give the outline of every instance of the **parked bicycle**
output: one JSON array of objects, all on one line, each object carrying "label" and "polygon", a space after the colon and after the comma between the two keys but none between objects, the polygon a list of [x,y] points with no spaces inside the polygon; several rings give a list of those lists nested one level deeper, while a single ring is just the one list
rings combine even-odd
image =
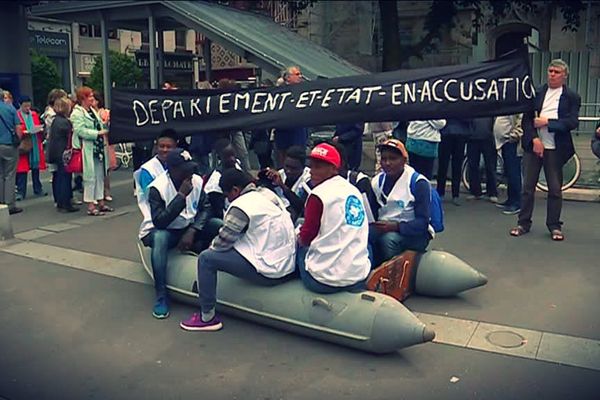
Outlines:
[{"label": "parked bicycle", "polygon": [[[562,191],[566,190],[574,186],[581,174],[581,161],[578,155],[576,154],[563,166],[563,180]],[[504,162],[500,152],[497,157],[496,174],[496,178],[497,186],[506,185],[506,180],[504,172]],[[468,165],[468,161],[465,157],[462,167],[461,179],[464,186],[467,190],[470,190]],[[537,188],[542,191],[548,192],[548,188],[545,177],[544,172],[542,167],[538,181]],[[485,186],[486,182],[485,166],[482,158],[480,160],[479,168],[482,186]]]}]

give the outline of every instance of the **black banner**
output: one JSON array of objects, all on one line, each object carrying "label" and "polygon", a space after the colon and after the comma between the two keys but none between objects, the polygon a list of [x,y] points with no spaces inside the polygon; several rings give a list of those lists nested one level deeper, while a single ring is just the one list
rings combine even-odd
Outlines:
[{"label": "black banner", "polygon": [[173,128],[182,136],[226,130],[327,125],[346,122],[363,122],[452,118],[468,118],[511,114],[531,110],[533,106],[534,89],[530,75],[528,60],[524,57],[491,61],[477,64],[397,71],[366,75],[319,80],[275,88],[242,90],[234,92],[187,90],[166,91],[160,90],[114,90],[112,106],[110,139],[112,143],[153,139],[165,128]]}]

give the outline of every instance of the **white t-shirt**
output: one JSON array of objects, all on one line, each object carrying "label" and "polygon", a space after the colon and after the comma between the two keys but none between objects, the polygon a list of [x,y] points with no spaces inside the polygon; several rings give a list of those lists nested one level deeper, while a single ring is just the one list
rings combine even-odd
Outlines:
[{"label": "white t-shirt", "polygon": [[[562,86],[558,88],[548,88],[545,96],[540,115],[550,119],[558,119],[558,110],[560,97],[563,91],[563,87]],[[538,134],[543,144],[545,149],[552,150],[556,149],[554,132],[549,132],[547,126],[544,127],[539,129]]]}]

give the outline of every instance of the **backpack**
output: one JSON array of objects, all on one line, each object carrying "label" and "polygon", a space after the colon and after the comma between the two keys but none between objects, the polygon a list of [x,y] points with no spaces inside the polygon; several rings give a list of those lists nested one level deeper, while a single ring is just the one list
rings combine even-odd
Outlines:
[{"label": "backpack", "polygon": [[[437,191],[433,189],[430,184],[431,201],[430,202],[430,224],[433,228],[436,233],[442,232],[444,228],[443,218],[444,220],[442,201]],[[415,171],[411,177],[410,185],[410,189],[414,196],[416,182],[420,174]]]}]

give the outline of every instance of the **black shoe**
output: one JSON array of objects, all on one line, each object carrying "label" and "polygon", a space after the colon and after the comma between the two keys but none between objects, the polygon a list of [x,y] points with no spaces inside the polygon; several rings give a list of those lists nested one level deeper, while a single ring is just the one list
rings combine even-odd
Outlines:
[{"label": "black shoe", "polygon": [[11,215],[20,213],[24,210],[23,209],[18,207],[14,207],[10,209],[9,210],[9,214]]},{"label": "black shoe", "polygon": [[57,207],[57,210],[62,213],[69,213],[76,212],[80,211],[80,208],[72,206],[67,206],[69,207]]}]

